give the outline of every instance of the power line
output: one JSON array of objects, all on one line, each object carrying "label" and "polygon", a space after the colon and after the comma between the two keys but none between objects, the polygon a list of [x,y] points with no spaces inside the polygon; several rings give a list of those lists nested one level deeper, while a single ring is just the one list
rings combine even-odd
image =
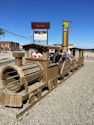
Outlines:
[{"label": "power line", "polygon": [[27,39],[31,39],[30,38],[16,33],[12,32],[2,28],[3,30],[4,31],[16,36]]}]

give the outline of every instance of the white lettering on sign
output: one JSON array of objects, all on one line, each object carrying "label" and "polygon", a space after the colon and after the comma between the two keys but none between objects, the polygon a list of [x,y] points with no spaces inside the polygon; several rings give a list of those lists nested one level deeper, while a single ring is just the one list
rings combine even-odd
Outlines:
[{"label": "white lettering on sign", "polygon": [[47,40],[47,31],[34,31],[34,40],[36,41]]},{"label": "white lettering on sign", "polygon": [[66,28],[64,28],[65,33],[67,31],[69,30]]}]

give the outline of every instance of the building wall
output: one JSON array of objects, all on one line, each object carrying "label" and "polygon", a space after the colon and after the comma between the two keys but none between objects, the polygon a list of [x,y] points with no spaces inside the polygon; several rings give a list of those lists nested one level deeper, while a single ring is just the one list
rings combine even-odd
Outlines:
[{"label": "building wall", "polygon": [[9,41],[0,41],[0,50],[3,51],[15,51],[19,50],[19,43],[17,43]]}]

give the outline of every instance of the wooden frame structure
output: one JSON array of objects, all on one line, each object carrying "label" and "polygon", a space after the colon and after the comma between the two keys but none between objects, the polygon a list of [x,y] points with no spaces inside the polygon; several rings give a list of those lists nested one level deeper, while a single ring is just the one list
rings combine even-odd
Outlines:
[{"label": "wooden frame structure", "polygon": [[[17,113],[16,117],[18,118],[27,110],[32,106],[38,101],[46,95],[58,85],[59,85],[60,81],[59,83],[58,78],[61,78],[61,76],[64,82],[64,80],[67,75],[67,78],[76,70],[80,67],[84,65],[84,55],[83,57],[84,50],[76,48],[72,48],[72,51],[74,51],[74,56],[70,59],[72,60],[69,59],[63,62],[59,65],[56,63],[49,64],[49,50],[52,49],[57,50],[57,51],[61,49],[61,46],[54,46],[44,45],[32,43],[33,44],[28,44],[23,46],[23,48],[25,51],[25,56],[26,54],[25,61],[25,65],[23,62],[24,53],[22,52],[16,52],[12,55],[15,57],[15,64],[14,66],[10,66],[8,65],[3,68],[2,73],[2,80],[4,88],[1,90],[0,91],[0,104],[5,106],[16,107],[21,107],[25,104],[22,102],[26,101],[28,104],[25,108],[20,111],[22,112]],[[32,59],[29,54],[30,49],[38,49],[42,52],[43,56],[43,58],[41,59]],[[79,52],[79,56],[77,60],[75,57],[75,51],[78,50]]]}]

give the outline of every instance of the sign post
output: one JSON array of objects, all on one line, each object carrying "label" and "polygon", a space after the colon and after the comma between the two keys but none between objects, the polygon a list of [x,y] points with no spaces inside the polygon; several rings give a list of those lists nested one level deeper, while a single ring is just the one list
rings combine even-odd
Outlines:
[{"label": "sign post", "polygon": [[48,44],[48,28],[47,30],[47,46]]},{"label": "sign post", "polygon": [[70,21],[63,21],[63,34],[62,45],[68,49],[69,39],[69,22],[73,23]]},{"label": "sign post", "polygon": [[[33,42],[38,41],[47,41],[47,45],[48,43],[48,30],[50,27],[50,23],[48,22],[32,22],[31,26],[33,30]],[[39,30],[40,28],[41,30]],[[38,30],[35,30],[36,29]],[[44,30],[44,29],[45,29],[46,30]],[[42,30],[42,29],[43,29],[43,30]]]}]

